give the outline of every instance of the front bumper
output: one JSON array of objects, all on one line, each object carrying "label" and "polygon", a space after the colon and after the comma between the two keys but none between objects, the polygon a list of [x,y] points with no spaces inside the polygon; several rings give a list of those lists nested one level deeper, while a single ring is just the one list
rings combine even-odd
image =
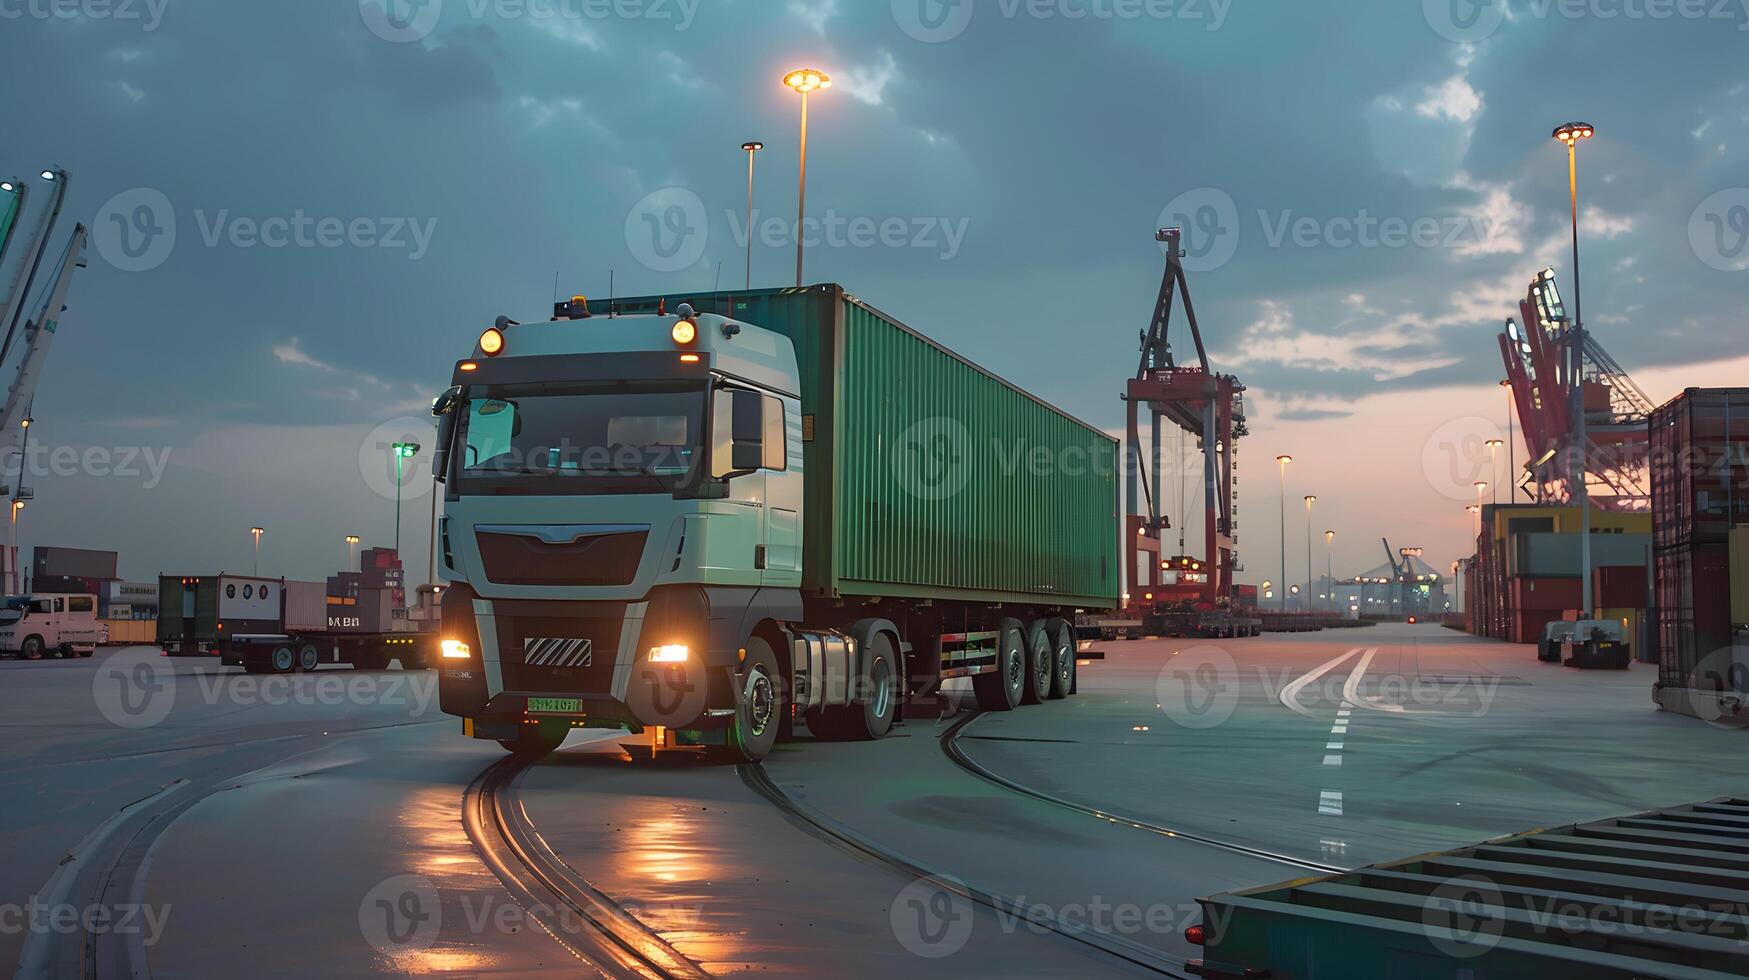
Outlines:
[{"label": "front bumper", "polygon": [[[439,701],[442,711],[465,719],[467,732],[477,738],[509,738],[529,722],[604,727],[699,729],[724,726],[733,714],[732,681],[738,665],[735,649],[711,649],[711,604],[704,590],[690,586],[658,589],[642,600],[625,602],[482,599],[458,582],[443,599],[443,637],[469,644],[469,657],[445,659],[439,666]],[[683,664],[653,664],[648,660],[651,648],[685,644],[691,653]]]}]

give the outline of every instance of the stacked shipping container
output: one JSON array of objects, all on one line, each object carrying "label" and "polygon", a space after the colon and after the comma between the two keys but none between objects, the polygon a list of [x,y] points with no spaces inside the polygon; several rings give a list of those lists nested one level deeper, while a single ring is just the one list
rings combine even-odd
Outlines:
[{"label": "stacked shipping container", "polygon": [[[1517,643],[1536,643],[1549,623],[1567,618],[1582,606],[1586,590],[1592,590],[1597,617],[1622,620],[1630,641],[1635,643],[1640,610],[1644,607],[1643,583],[1640,597],[1618,605],[1635,574],[1644,575],[1651,543],[1650,515],[1592,511],[1592,580],[1588,584],[1580,575],[1580,512],[1574,507],[1530,504],[1485,505],[1482,517],[1483,530],[1468,569],[1466,615],[1473,633]],[[1609,600],[1597,599],[1597,590],[1607,582]]]},{"label": "stacked shipping container", "polygon": [[1744,442],[1749,442],[1749,388],[1690,389],[1654,412],[1650,424],[1650,461],[1654,523],[1654,578],[1658,606],[1660,665],[1657,696],[1663,707],[1711,716],[1718,709],[1694,704],[1692,691],[1715,693],[1745,686],[1726,669],[1709,669],[1715,659],[1727,664],[1733,637],[1731,608],[1730,541],[1733,527],[1749,520],[1749,494],[1745,494]]}]

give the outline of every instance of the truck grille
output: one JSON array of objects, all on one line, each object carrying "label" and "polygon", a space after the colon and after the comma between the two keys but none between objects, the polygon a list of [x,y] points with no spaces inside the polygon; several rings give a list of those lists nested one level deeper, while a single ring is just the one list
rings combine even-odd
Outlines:
[{"label": "truck grille", "polygon": [[620,586],[634,581],[648,537],[649,525],[510,525],[475,527],[475,534],[487,579],[496,584],[534,586]]},{"label": "truck grille", "polygon": [[501,614],[496,618],[503,683],[506,691],[564,694],[611,695],[614,668],[617,661],[625,606],[618,603],[589,604],[603,615],[571,615],[557,616]]}]

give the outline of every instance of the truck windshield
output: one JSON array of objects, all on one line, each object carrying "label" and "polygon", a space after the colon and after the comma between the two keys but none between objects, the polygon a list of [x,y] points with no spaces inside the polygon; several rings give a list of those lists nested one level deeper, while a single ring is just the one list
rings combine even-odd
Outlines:
[{"label": "truck windshield", "polygon": [[463,431],[457,436],[457,490],[462,493],[589,493],[670,492],[689,473],[701,453],[705,390],[701,387],[623,382],[610,385],[574,386],[533,385],[496,387],[478,393],[463,406]]}]

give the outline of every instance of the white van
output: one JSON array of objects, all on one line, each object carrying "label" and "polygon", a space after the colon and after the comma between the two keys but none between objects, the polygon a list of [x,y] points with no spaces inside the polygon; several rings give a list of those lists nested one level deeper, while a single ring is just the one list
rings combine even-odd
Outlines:
[{"label": "white van", "polygon": [[8,598],[0,609],[0,652],[13,654],[22,659],[38,660],[47,655],[90,657],[103,640],[104,630],[97,617],[97,596],[85,594],[34,594]]}]

